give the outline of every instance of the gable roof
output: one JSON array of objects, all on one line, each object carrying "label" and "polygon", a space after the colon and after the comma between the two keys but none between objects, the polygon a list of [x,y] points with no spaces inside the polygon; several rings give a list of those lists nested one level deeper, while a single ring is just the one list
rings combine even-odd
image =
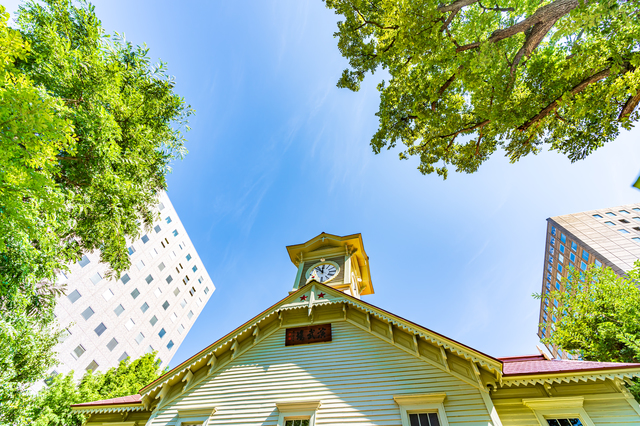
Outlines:
[{"label": "gable roof", "polygon": [[[346,319],[347,305],[355,307],[358,311],[366,313],[367,322],[370,315],[413,335],[424,339],[436,346],[440,347],[442,351],[447,350],[486,369],[495,375],[500,384],[507,386],[539,382],[570,381],[614,377],[622,378],[640,376],[640,364],[601,363],[582,361],[567,361],[547,360],[542,355],[496,358],[492,357],[456,341],[326,285],[314,282],[295,291],[231,332],[216,341],[140,390],[140,394],[127,397],[130,405],[149,408],[153,400],[159,398],[163,400],[170,387],[181,382],[187,382],[183,389],[187,389],[195,371],[210,365],[209,375],[216,364],[216,350],[232,350],[234,357],[240,337],[253,333],[254,343],[258,341],[259,325],[269,318],[279,318],[284,311],[304,308],[308,308],[310,313],[313,307],[340,303],[344,305]],[[120,404],[113,399],[73,405],[73,409],[86,412],[101,407],[107,408]],[[313,295],[317,287],[318,295],[325,294],[322,300],[315,300]],[[305,297],[307,293],[311,293],[308,301]]]}]

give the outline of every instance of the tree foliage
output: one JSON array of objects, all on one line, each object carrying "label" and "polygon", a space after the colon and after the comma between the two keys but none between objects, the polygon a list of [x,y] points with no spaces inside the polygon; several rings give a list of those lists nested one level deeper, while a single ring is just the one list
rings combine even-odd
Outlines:
[{"label": "tree foliage", "polygon": [[104,372],[93,373],[89,372],[84,375],[80,382],[76,382],[73,377],[73,372],[66,375],[59,375],[51,379],[46,387],[41,390],[25,411],[20,421],[27,421],[34,418],[33,423],[38,426],[42,425],[59,426],[81,425],[85,419],[84,415],[71,411],[70,405],[74,404],[137,394],[139,390],[160,376],[160,361],[153,352],[145,355],[131,362],[127,360],[121,361],[119,365]]},{"label": "tree foliage", "polygon": [[5,419],[25,402],[25,391],[37,380],[41,379],[56,361],[52,348],[57,341],[53,311],[56,299],[64,290],[55,284],[57,274],[85,252],[99,251],[102,261],[110,267],[110,274],[117,275],[130,266],[126,240],[138,238],[141,227],[148,226],[155,220],[158,191],[165,189],[170,162],[185,155],[183,133],[192,110],[174,90],[174,79],[167,74],[165,63],[152,64],[146,46],[135,46],[118,36],[106,36],[92,5],[83,1],[61,0],[28,0],[18,10],[17,31],[7,26],[8,14],[0,7],[0,177],[0,369],[0,419]]},{"label": "tree foliage", "polygon": [[479,0],[458,0],[445,4],[435,0],[325,0],[327,6],[343,17],[335,34],[340,52],[350,63],[337,85],[357,92],[366,75],[382,68],[389,73],[389,81],[380,83],[379,129],[370,142],[376,153],[400,142],[406,146],[400,158],[420,157],[419,171],[426,174],[435,172],[446,178],[449,165],[459,172],[472,173],[500,147],[512,162],[532,153],[538,153],[545,145],[568,156],[573,162],[581,159],[618,135],[621,127],[629,129],[640,117],[636,108],[640,100],[640,52],[640,0],[581,1],[577,0],[503,0],[483,3]]},{"label": "tree foliage", "polygon": [[[542,341],[579,356],[584,360],[612,362],[631,362],[640,363],[640,292],[640,261],[637,261],[631,271],[624,277],[620,277],[610,268],[591,268],[581,274],[576,271],[565,281],[566,292],[555,291],[545,294],[552,315],[556,316],[555,330]],[[636,384],[632,389],[637,399],[640,395],[640,384]],[[558,308],[554,306],[553,300],[558,300]]]}]

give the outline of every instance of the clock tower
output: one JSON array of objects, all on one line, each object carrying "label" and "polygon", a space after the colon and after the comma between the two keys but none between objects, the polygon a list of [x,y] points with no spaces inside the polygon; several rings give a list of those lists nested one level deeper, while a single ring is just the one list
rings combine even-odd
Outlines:
[{"label": "clock tower", "polygon": [[341,237],[323,232],[319,235],[304,243],[287,247],[290,258],[298,270],[293,287],[293,292],[313,281],[320,282],[357,298],[363,295],[373,294],[374,292],[370,277],[369,260],[364,249],[361,234],[354,234]]}]

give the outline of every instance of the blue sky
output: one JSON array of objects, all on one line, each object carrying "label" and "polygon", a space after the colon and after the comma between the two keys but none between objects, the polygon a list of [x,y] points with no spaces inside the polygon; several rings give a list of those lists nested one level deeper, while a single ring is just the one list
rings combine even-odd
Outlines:
[{"label": "blue sky", "polygon": [[[541,289],[546,217],[638,201],[640,192],[629,187],[640,171],[639,130],[628,132],[576,165],[558,153],[545,152],[512,165],[498,153],[474,175],[451,175],[447,181],[418,173],[416,160],[399,161],[397,149],[373,155],[368,143],[377,126],[378,94],[375,87],[380,75],[368,78],[358,94],[334,86],[346,63],[339,53],[333,35],[337,18],[320,0],[193,2],[96,0],[96,10],[108,32],[123,32],[133,44],[147,43],[153,57],[165,60],[177,82],[176,90],[197,110],[187,135],[189,155],[173,166],[168,192],[217,289],[170,364],[174,366],[287,295],[297,272],[288,257],[284,246],[303,242],[324,231],[340,235],[361,232],[369,256],[375,293],[367,301],[494,356],[536,353],[538,302],[530,296]],[[16,9],[16,1],[4,2],[10,12]]]}]

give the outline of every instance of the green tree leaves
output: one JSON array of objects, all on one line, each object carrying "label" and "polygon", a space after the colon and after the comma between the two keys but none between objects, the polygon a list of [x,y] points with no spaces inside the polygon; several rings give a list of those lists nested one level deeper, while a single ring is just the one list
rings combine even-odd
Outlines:
[{"label": "green tree leaves", "polygon": [[390,74],[389,80],[380,84],[379,129],[370,141],[375,153],[401,143],[406,147],[399,157],[416,156],[420,158],[419,170],[424,174],[435,173],[446,178],[450,166],[459,172],[472,173],[498,149],[503,149],[512,163],[526,155],[538,153],[545,145],[566,155],[573,161],[580,160],[618,135],[620,128],[630,128],[640,117],[637,108],[640,96],[638,0],[625,1],[581,2],[577,0],[560,0],[540,2],[521,0],[487,3],[474,0],[458,0],[444,5],[434,1],[411,0],[399,3],[391,0],[326,0],[326,5],[344,18],[338,25],[338,49],[349,62],[337,85],[357,91],[366,75],[382,68]]}]

